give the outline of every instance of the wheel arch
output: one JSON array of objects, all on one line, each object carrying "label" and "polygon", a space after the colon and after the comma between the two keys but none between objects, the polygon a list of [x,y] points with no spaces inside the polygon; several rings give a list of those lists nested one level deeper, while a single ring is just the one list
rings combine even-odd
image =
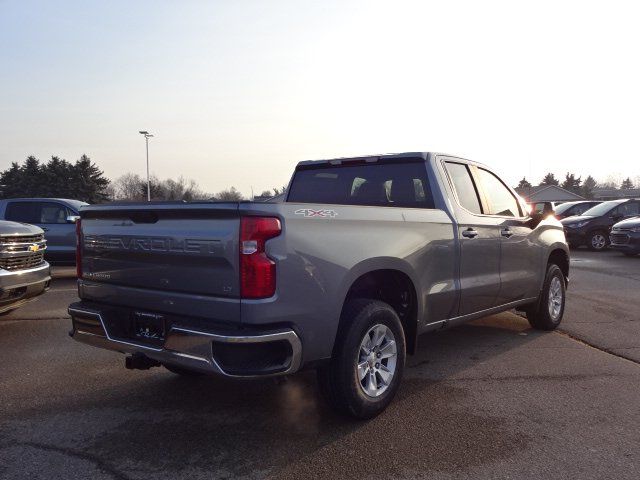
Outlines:
[{"label": "wheel arch", "polygon": [[358,298],[370,298],[380,300],[392,306],[400,318],[405,334],[407,353],[415,353],[417,339],[418,321],[423,311],[423,306],[420,302],[415,275],[409,264],[400,260],[391,258],[379,258],[365,261],[353,268],[347,278],[343,283],[339,315],[339,323],[336,337],[345,326],[348,320],[341,317],[346,304],[351,300]]},{"label": "wheel arch", "polygon": [[[570,265],[570,256],[568,248],[564,245],[555,245],[550,248],[549,253],[547,257],[546,265],[553,263],[557,265],[561,270],[565,278],[565,282],[568,286],[569,279]],[[546,267],[545,270],[546,273]]]}]

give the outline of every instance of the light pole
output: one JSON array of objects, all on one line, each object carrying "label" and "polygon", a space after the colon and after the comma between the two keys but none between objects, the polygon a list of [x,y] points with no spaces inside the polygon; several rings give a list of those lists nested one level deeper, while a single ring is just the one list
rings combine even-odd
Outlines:
[{"label": "light pole", "polygon": [[140,134],[144,135],[146,144],[146,155],[147,177],[147,193],[148,201],[152,200],[151,199],[150,192],[150,185],[149,164],[148,138],[155,136],[146,131],[139,131]]}]

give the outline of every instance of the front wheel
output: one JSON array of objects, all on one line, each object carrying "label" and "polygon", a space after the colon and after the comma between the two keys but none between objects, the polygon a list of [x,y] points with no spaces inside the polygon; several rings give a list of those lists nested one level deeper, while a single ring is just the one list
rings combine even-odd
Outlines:
[{"label": "front wheel", "polygon": [[333,356],[329,364],[318,369],[318,381],[321,392],[336,411],[361,419],[372,418],[380,413],[389,405],[396,393],[402,377],[405,360],[405,340],[403,328],[397,314],[391,306],[383,302],[375,300],[353,300],[346,305],[342,316]]},{"label": "front wheel", "polygon": [[601,231],[592,232],[588,238],[587,245],[590,250],[595,251],[601,251],[605,249],[608,243],[606,234]]},{"label": "front wheel", "polygon": [[566,285],[564,275],[559,267],[554,264],[549,263],[541,295],[539,301],[526,310],[527,319],[532,327],[539,330],[553,330],[558,327],[562,319],[565,307],[566,293]]}]

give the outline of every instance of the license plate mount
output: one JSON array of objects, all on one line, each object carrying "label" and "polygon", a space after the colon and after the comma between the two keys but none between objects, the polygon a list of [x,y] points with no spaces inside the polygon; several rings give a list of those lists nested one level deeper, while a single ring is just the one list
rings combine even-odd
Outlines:
[{"label": "license plate mount", "polygon": [[136,338],[146,342],[160,343],[164,342],[166,329],[165,324],[165,319],[163,315],[147,312],[141,312],[137,311],[132,314],[133,333]]}]

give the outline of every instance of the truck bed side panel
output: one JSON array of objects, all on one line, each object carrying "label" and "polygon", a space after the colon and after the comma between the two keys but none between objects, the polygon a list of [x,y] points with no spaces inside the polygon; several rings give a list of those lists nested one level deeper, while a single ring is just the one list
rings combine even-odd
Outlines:
[{"label": "truck bed side panel", "polygon": [[[330,357],[344,300],[350,287],[358,277],[373,270],[393,269],[405,272],[415,285],[419,306],[418,319],[420,327],[446,318],[454,312],[457,304],[457,294],[454,282],[455,272],[453,227],[448,216],[441,210],[429,209],[283,203],[279,204],[249,204],[241,206],[241,210],[258,214],[279,216],[283,221],[283,234],[267,243],[267,253],[277,261],[277,292],[275,297],[266,300],[242,301],[242,324],[272,323],[277,320],[301,326],[305,360]],[[325,211],[326,216],[312,215],[303,211]]]}]

